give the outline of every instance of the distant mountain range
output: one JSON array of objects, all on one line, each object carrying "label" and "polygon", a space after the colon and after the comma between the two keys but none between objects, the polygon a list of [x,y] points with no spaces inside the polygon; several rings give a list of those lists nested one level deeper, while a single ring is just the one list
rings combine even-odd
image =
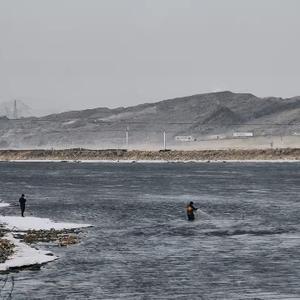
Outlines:
[{"label": "distant mountain range", "polygon": [[[79,147],[102,148],[125,148],[127,141],[130,147],[161,145],[165,130],[169,146],[178,143],[177,136],[191,136],[196,140],[203,140],[233,138],[233,133],[251,133],[255,136],[290,136],[300,134],[300,97],[296,97],[285,99],[273,97],[260,98],[248,93],[233,93],[225,90],[224,92],[202,94],[166,100],[154,103],[148,103],[130,107],[121,107],[113,109],[105,108],[99,108],[76,111],[72,111],[40,117],[32,117],[16,120],[0,119],[0,148],[50,148]],[[126,130],[128,134],[128,140],[126,140]]]}]

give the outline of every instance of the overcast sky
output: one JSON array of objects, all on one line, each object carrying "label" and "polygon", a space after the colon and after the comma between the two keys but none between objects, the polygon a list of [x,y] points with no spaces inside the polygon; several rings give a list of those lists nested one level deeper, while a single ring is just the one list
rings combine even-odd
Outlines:
[{"label": "overcast sky", "polygon": [[59,111],[104,106],[112,107],[125,106],[211,91],[230,90],[238,92],[250,92],[260,96],[275,96],[288,97],[300,95],[300,0],[294,0],[36,0],[0,0],[0,100],[21,99],[33,107]]}]

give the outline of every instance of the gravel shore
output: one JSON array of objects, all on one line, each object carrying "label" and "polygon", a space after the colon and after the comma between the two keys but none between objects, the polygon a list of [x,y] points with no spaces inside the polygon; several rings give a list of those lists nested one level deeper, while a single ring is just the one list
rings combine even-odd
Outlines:
[{"label": "gravel shore", "polygon": [[300,148],[263,149],[241,150],[232,149],[226,150],[210,150],[180,151],[176,150],[146,151],[140,151],[134,150],[128,151],[124,149],[98,150],[92,150],[80,148],[73,148],[75,149],[53,150],[0,150],[0,160],[4,161],[17,160],[75,160],[106,160],[110,161],[127,160],[147,160],[151,161],[155,160],[176,161],[187,161],[191,160],[206,161],[235,160],[300,160]]},{"label": "gravel shore", "polygon": [[[62,247],[79,243],[78,230],[57,230],[51,229],[49,230],[30,230],[26,232],[22,233],[13,233],[14,237],[19,239],[29,245],[39,243],[51,243],[58,246]],[[14,254],[15,245],[4,237],[4,232],[0,231],[0,264],[3,263]]]},{"label": "gravel shore", "polygon": [[14,251],[14,246],[11,242],[4,238],[4,233],[0,228],[0,263],[4,263],[8,257],[12,255]]}]

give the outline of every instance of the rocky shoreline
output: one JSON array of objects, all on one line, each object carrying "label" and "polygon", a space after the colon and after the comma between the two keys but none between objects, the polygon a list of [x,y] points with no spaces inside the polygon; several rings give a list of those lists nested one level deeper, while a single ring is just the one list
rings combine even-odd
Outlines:
[{"label": "rocky shoreline", "polygon": [[89,227],[93,226],[89,224],[69,223],[58,223],[46,218],[30,217],[4,216],[0,214],[0,272],[8,272],[12,269],[22,269],[28,267],[39,267],[44,264],[59,258],[52,253],[53,252],[37,249],[46,244],[53,246],[63,247],[76,244],[80,242],[80,233],[84,227]]},{"label": "rocky shoreline", "polygon": [[[18,240],[22,243],[24,243],[29,246],[36,244],[51,243],[52,245],[56,245],[60,247],[65,247],[71,245],[77,244],[80,240],[78,236],[80,230],[59,230],[52,229],[48,230],[31,230],[24,232],[12,232],[8,230],[0,231],[0,264],[3,264],[15,254],[15,244],[6,238],[6,234],[12,234],[13,238]],[[21,265],[20,268],[24,268]],[[39,265],[38,263],[34,265]]]},{"label": "rocky shoreline", "polygon": [[28,230],[27,232],[23,233],[14,234],[14,237],[19,239],[29,245],[33,244],[42,243],[49,243],[57,245],[61,247],[76,244],[80,241],[78,236],[79,230],[59,230],[51,229],[49,230]]},{"label": "rocky shoreline", "polygon": [[14,252],[14,244],[9,241],[8,240],[4,238],[5,233],[1,228],[0,230],[0,263],[4,263]]},{"label": "rocky shoreline", "polygon": [[211,161],[234,160],[300,160],[300,148],[263,149],[241,150],[234,149],[220,150],[202,150],[186,151],[172,150],[150,151],[144,151],[120,149],[94,150],[79,148],[73,148],[75,149],[52,150],[0,150],[0,161],[35,160],[54,160],[63,161],[98,160],[117,161],[121,160],[136,161],[161,161]]}]

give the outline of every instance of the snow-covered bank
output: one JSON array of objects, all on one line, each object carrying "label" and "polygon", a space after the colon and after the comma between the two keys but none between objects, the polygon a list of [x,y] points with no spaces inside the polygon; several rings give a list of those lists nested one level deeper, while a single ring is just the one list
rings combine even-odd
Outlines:
[{"label": "snow-covered bank", "polygon": [[69,223],[63,223],[55,222],[49,219],[45,218],[29,217],[7,216],[0,216],[0,224],[4,226],[4,228],[10,230],[11,232],[2,237],[14,244],[14,254],[3,263],[0,264],[0,271],[6,271],[12,268],[18,268],[30,266],[35,265],[41,265],[48,262],[52,261],[58,258],[49,251],[39,250],[31,247],[21,242],[13,237],[13,233],[18,233],[25,232],[29,230],[49,230],[53,229],[57,231],[67,229],[73,229],[80,228],[89,227],[93,226],[89,224]]},{"label": "snow-covered bank", "polygon": [[16,268],[25,267],[36,265],[41,265],[45,263],[50,262],[57,259],[58,257],[52,254],[52,252],[41,250],[36,249],[29,246],[21,242],[17,239],[15,239],[11,233],[10,233],[5,236],[5,238],[15,245],[14,254],[8,259],[4,263],[0,264],[0,271],[6,271],[12,268]]},{"label": "snow-covered bank", "polygon": [[[0,263],[0,271],[6,271],[12,268],[18,268],[36,265],[40,265],[54,260],[58,258],[50,252],[33,248],[21,242],[12,235],[15,233],[19,233],[31,230],[39,231],[40,230],[49,230],[53,229],[57,231],[68,229],[74,229],[78,228],[91,227],[92,225],[88,224],[55,222],[47,218],[30,217],[8,216],[4,216],[0,215],[0,224],[5,229],[11,231],[4,236],[3,237],[4,232],[1,232],[2,239],[7,240],[14,245],[13,251],[13,255],[7,258],[10,253],[2,257],[5,261],[4,263]],[[10,205],[1,201],[0,202],[0,209]]]},{"label": "snow-covered bank", "polygon": [[0,224],[2,224],[8,229],[13,231],[17,231],[40,230],[48,230],[53,229],[57,230],[70,229],[82,228],[86,227],[90,227],[93,226],[89,224],[69,223],[58,223],[46,218],[30,217],[5,216],[0,216]]}]

